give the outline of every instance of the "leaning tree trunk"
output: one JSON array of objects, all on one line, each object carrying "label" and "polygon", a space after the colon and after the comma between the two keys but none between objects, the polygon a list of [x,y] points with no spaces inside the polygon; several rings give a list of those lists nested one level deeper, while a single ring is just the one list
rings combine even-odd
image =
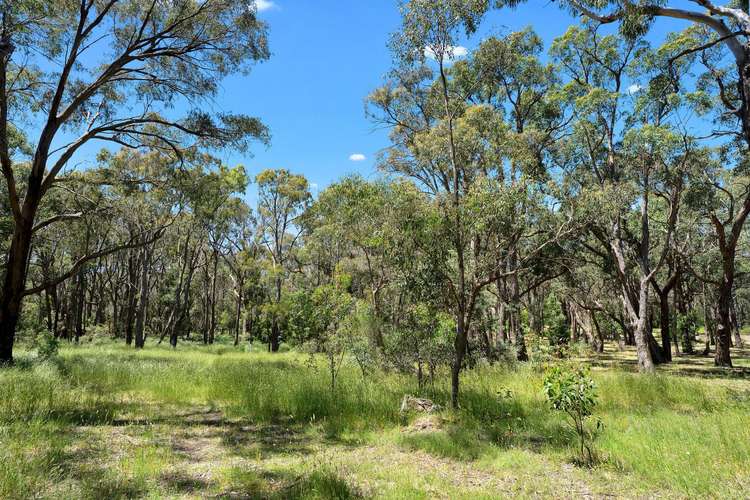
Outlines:
[{"label": "leaning tree trunk", "polygon": [[598,353],[604,353],[604,339],[595,311],[589,311],[591,323],[593,324],[594,330],[596,334],[595,351]]}]

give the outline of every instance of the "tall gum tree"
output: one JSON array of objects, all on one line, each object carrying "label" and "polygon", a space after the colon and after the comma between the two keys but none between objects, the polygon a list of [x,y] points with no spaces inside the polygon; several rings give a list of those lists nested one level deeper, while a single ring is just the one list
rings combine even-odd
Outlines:
[{"label": "tall gum tree", "polygon": [[[556,146],[566,129],[567,119],[564,100],[554,97],[559,89],[555,68],[540,61],[543,44],[537,34],[529,28],[501,37],[491,37],[483,41],[468,61],[458,61],[453,69],[459,91],[468,102],[489,107],[505,118],[500,126],[478,113],[478,119],[503,132],[501,157],[490,158],[483,175],[494,169],[494,185],[482,200],[495,209],[490,211],[493,220],[485,220],[489,227],[495,224],[497,268],[503,270],[496,283],[501,304],[497,307],[500,338],[504,335],[506,318],[508,325],[507,334],[515,343],[519,360],[527,360],[521,317],[522,298],[559,273],[548,251],[555,245],[545,245],[549,238],[558,239],[573,227],[564,222],[551,232],[546,230],[560,222],[543,217],[554,199],[548,184],[550,166],[554,164]],[[547,254],[546,272],[534,273],[529,265],[540,257],[543,252]],[[543,231],[537,231],[538,238],[531,237],[534,225],[543,227]]]},{"label": "tall gum tree", "polygon": [[[531,139],[531,133],[512,133],[504,119],[505,105],[492,105],[492,98],[480,98],[482,91],[492,88],[489,70],[470,75],[474,70],[455,62],[457,40],[460,35],[473,33],[490,5],[485,1],[414,1],[402,3],[403,28],[393,37],[392,48],[396,65],[387,83],[368,97],[368,109],[374,119],[390,127],[392,145],[384,156],[381,167],[414,180],[427,192],[440,215],[440,240],[450,255],[440,272],[447,305],[455,321],[454,354],[451,370],[451,404],[458,407],[459,384],[475,313],[485,288],[503,275],[515,279],[533,257],[550,246],[560,233],[533,246],[521,257],[520,244],[513,240],[529,234],[523,230],[500,232],[508,228],[509,219],[513,219],[514,207],[534,205],[527,194],[532,184],[503,182],[507,163],[510,159],[517,167],[515,180],[522,178],[521,163],[538,164],[533,148],[519,147],[519,143]],[[529,103],[544,100],[532,78],[521,85],[523,95],[518,105],[531,115],[538,109]],[[509,268],[502,268],[500,246],[512,248],[512,263]],[[516,155],[529,156],[522,161]],[[514,300],[524,293],[514,293]],[[520,122],[528,117],[518,115]]]},{"label": "tall gum tree", "polygon": [[291,173],[287,169],[268,170],[263,171],[256,176],[256,182],[258,186],[258,211],[260,226],[260,240],[268,252],[272,267],[271,277],[273,282],[273,310],[271,316],[271,331],[269,347],[272,352],[277,352],[280,346],[281,336],[280,311],[284,283],[287,272],[286,267],[292,252],[299,242],[302,231],[300,224],[300,218],[309,204],[311,198],[308,181],[304,176]]},{"label": "tall gum tree", "polygon": [[[229,74],[245,71],[252,62],[268,58],[265,25],[256,18],[255,2],[228,0],[63,0],[57,1],[23,0],[0,3],[0,165],[6,186],[13,226],[0,295],[0,362],[12,362],[12,350],[24,292],[34,225],[40,203],[77,151],[90,141],[103,141],[137,149],[146,142],[177,153],[190,145],[245,147],[249,138],[267,139],[266,128],[256,119],[245,116],[191,111],[178,118],[170,117],[170,110],[180,99],[194,106],[216,94],[218,80]],[[41,123],[39,130],[25,131],[30,148],[30,168],[23,184],[17,177],[18,149],[12,149],[12,136],[17,135],[22,123]]]},{"label": "tall gum tree", "polygon": [[[451,371],[451,404],[458,408],[459,379],[468,345],[468,331],[476,298],[484,285],[468,266],[467,259],[471,258],[470,244],[462,214],[464,198],[474,177],[472,167],[463,163],[457,144],[455,125],[465,106],[453,93],[449,80],[449,64],[454,55],[457,37],[463,32],[468,34],[473,32],[490,6],[488,1],[477,0],[466,2],[451,0],[428,1],[412,0],[401,3],[402,29],[393,36],[392,49],[396,65],[391,83],[373,93],[369,98],[370,104],[379,111],[384,122],[393,127],[392,139],[395,145],[387,160],[390,168],[414,178],[425,185],[440,205],[455,264],[446,277],[450,287],[456,327],[454,342],[455,353]],[[427,56],[435,61],[435,71],[425,65]]]},{"label": "tall gum tree", "polygon": [[[579,183],[577,205],[590,204],[601,207],[590,228],[589,239],[583,248],[606,269],[611,269],[618,282],[623,310],[633,333],[640,371],[653,371],[655,362],[663,361],[662,351],[651,334],[650,290],[652,281],[669,255],[683,189],[683,171],[690,155],[691,143],[671,127],[670,117],[680,102],[659,77],[651,79],[641,98],[637,95],[641,86],[626,83],[639,77],[650,51],[641,39],[622,39],[614,35],[601,35],[595,23],[588,22],[581,26],[573,26],[553,44],[552,54],[568,75],[567,92],[575,102],[570,145],[572,160],[571,178]],[[656,228],[664,228],[663,234],[656,234],[653,222],[655,213],[654,205],[664,204],[663,219]]]},{"label": "tall gum tree", "polygon": [[[710,33],[707,40],[688,43],[673,59],[706,52],[715,47],[723,47],[725,56],[731,60],[731,71],[711,72],[716,82],[719,96],[717,105],[723,108],[723,116],[730,118],[733,123],[730,132],[735,136],[739,164],[747,163],[747,156],[750,145],[750,15],[747,2],[723,5],[707,0],[691,0],[678,5],[674,2],[632,2],[628,0],[610,0],[603,2],[592,0],[565,0],[562,4],[574,13],[583,15],[601,24],[619,23],[622,34],[628,37],[639,36],[647,32],[653,23],[667,18],[683,20]],[[750,214],[750,186],[731,194],[730,209],[719,212],[709,211],[709,218],[713,227],[722,262],[720,282],[717,287],[717,316],[715,365],[731,367],[731,305],[736,272],[736,256],[744,224]],[[719,190],[727,188],[718,183]]]}]

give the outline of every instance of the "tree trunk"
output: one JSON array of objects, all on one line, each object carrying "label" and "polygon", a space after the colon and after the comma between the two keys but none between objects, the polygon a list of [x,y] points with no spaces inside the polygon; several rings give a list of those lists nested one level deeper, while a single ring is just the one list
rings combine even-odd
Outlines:
[{"label": "tree trunk", "polygon": [[460,374],[467,347],[467,334],[465,324],[465,318],[463,306],[459,306],[456,329],[456,335],[454,342],[455,355],[451,371],[451,406],[456,410],[459,406],[459,390]]},{"label": "tree trunk", "polygon": [[131,251],[128,260],[127,304],[127,310],[125,316],[125,339],[126,345],[131,346],[133,342],[133,331],[134,327],[135,311],[137,304],[137,295],[136,291],[138,274],[137,276],[137,260],[134,255],[135,251]]},{"label": "tree trunk", "polygon": [[[23,295],[25,285],[27,266],[31,246],[32,232],[32,226],[36,209],[35,203],[29,208],[28,203],[24,203],[24,211],[22,220],[16,221],[10,247],[7,255],[5,276],[2,291],[0,295],[0,364],[13,364],[13,348],[16,330],[21,311]],[[30,185],[29,190],[33,189]]]},{"label": "tree trunk", "polygon": [[[281,335],[280,326],[278,322],[278,311],[274,311],[271,328],[271,334],[269,346],[271,352],[278,352],[280,347],[280,339]],[[276,305],[279,306],[281,300],[282,288],[282,283],[280,278],[277,278],[275,284],[276,290]]]},{"label": "tree trunk", "polygon": [[707,356],[710,352],[710,347],[713,342],[714,336],[713,329],[714,331],[713,319],[705,284],[704,282],[702,285],[703,312],[704,320],[705,344],[705,348],[702,355]]},{"label": "tree trunk", "polygon": [[716,344],[714,363],[716,366],[727,367],[732,367],[730,351],[731,337],[731,321],[730,314],[731,302],[732,282],[725,279],[722,283],[719,291],[718,312],[715,340]]},{"label": "tree trunk", "polygon": [[52,305],[50,289],[48,287],[44,292],[44,298],[45,314],[47,326],[47,329],[50,334],[54,334],[53,328],[52,309]]},{"label": "tree trunk", "polygon": [[688,318],[688,311],[686,303],[683,276],[681,270],[675,286],[675,296],[674,294],[675,307],[681,319],[681,323],[678,333],[682,342],[682,349],[685,354],[693,354],[694,352],[692,335],[694,333],[689,329]]},{"label": "tree trunk", "polygon": [[731,327],[733,334],[734,342],[734,346],[739,348],[743,347],[743,341],[741,335],[741,326],[738,320],[737,310],[735,297],[732,297],[730,308],[730,315]]},{"label": "tree trunk", "polygon": [[135,347],[138,349],[145,347],[145,337],[144,333],[149,289],[148,276],[150,269],[151,252],[148,245],[144,245],[142,249],[142,259],[143,263],[140,282],[140,287],[138,308],[136,320],[135,337]]},{"label": "tree trunk", "polygon": [[280,348],[280,330],[277,318],[274,312],[274,316],[272,319],[271,331],[271,335],[269,345],[269,352],[278,352]]},{"label": "tree trunk", "polygon": [[649,306],[648,302],[649,296],[649,283],[644,280],[641,280],[638,299],[638,312],[637,317],[633,318],[635,342],[638,362],[638,367],[640,372],[653,372],[655,367],[650,344],[649,311]]},{"label": "tree trunk", "polygon": [[218,252],[215,248],[213,251],[213,273],[211,287],[210,314],[211,314],[210,321],[210,326],[208,342],[209,344],[213,344],[215,339],[216,323],[216,288],[218,269]]},{"label": "tree trunk", "polygon": [[672,360],[670,322],[669,291],[667,290],[659,295],[660,305],[660,323],[662,347],[662,354],[665,362],[671,362]]},{"label": "tree trunk", "polygon": [[243,301],[242,292],[242,286],[241,281],[238,281],[238,291],[236,313],[235,335],[234,344],[235,347],[239,345],[240,334],[242,318],[242,305]]},{"label": "tree trunk", "polygon": [[578,342],[578,317],[575,310],[575,307],[572,302],[568,304],[568,313],[570,320],[570,331],[571,343],[573,344]]},{"label": "tree trunk", "polygon": [[507,342],[506,317],[506,311],[505,304],[500,297],[498,298],[496,304],[497,328],[496,342],[496,346],[500,345]]},{"label": "tree trunk", "polygon": [[590,311],[590,316],[592,324],[593,322],[594,329],[596,333],[596,340],[595,351],[598,353],[604,353],[604,338],[598,321],[596,315],[595,311]]},{"label": "tree trunk", "polygon": [[52,298],[54,310],[54,316],[52,332],[54,338],[59,338],[59,333],[58,329],[60,316],[60,304],[59,298],[58,285],[54,285],[52,288]]}]

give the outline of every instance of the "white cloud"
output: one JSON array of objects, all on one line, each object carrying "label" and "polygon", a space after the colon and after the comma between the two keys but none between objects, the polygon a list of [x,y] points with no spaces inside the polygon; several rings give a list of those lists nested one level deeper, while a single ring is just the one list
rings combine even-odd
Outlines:
[{"label": "white cloud", "polygon": [[640,91],[643,88],[639,85],[637,84],[633,84],[629,86],[627,90],[630,95],[634,94]]},{"label": "white cloud", "polygon": [[[451,62],[464,57],[468,56],[468,48],[461,46],[452,46],[447,49],[448,54],[445,55],[446,59],[446,62]],[[437,57],[433,48],[429,46],[424,48],[424,52],[425,57],[433,60],[437,60]]]},{"label": "white cloud", "polygon": [[364,154],[358,153],[354,153],[349,156],[349,161],[360,162],[366,160],[366,156]]},{"label": "white cloud", "polygon": [[255,4],[258,12],[261,12],[273,9],[277,7],[277,6],[273,1],[269,0],[255,0]]}]

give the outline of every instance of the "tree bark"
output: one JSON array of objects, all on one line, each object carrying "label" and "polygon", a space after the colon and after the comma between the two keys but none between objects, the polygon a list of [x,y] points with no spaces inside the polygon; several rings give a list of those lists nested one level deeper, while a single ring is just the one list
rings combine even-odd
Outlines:
[{"label": "tree bark", "polygon": [[655,369],[654,361],[652,355],[650,343],[650,330],[648,327],[649,318],[648,289],[649,291],[648,282],[642,280],[639,289],[639,297],[638,302],[639,308],[637,316],[634,319],[634,332],[639,371],[644,372],[653,372]]},{"label": "tree bark", "polygon": [[32,225],[37,206],[26,208],[28,203],[24,203],[24,217],[15,223],[14,231],[8,255],[4,282],[2,292],[0,296],[0,364],[13,364],[13,348],[18,321],[20,316],[32,235]]},{"label": "tree bark", "polygon": [[149,283],[148,276],[150,271],[151,251],[149,245],[144,245],[141,250],[142,254],[142,269],[140,278],[140,287],[138,308],[136,320],[135,337],[135,347],[138,349],[145,347],[145,335],[144,333],[149,290]]},{"label": "tree bark", "polygon": [[660,308],[660,323],[662,347],[662,352],[665,362],[671,362],[672,358],[670,329],[671,325],[669,301],[669,292],[667,289],[666,293],[659,294]]},{"label": "tree bark", "polygon": [[743,341],[741,335],[741,325],[739,324],[735,297],[732,297],[730,309],[730,315],[731,327],[733,334],[734,342],[734,346],[739,348],[743,347]]},{"label": "tree bark", "polygon": [[451,404],[454,409],[459,408],[459,400],[458,400],[460,385],[460,374],[462,367],[464,357],[466,353],[467,343],[466,326],[464,320],[464,309],[460,306],[457,316],[456,335],[454,342],[455,355],[451,371]]},{"label": "tree bark", "polygon": [[718,310],[718,322],[716,326],[715,342],[716,342],[714,362],[715,366],[728,367],[732,367],[732,362],[730,353],[731,337],[731,323],[730,314],[731,302],[732,282],[725,279],[722,283],[719,291]]}]

